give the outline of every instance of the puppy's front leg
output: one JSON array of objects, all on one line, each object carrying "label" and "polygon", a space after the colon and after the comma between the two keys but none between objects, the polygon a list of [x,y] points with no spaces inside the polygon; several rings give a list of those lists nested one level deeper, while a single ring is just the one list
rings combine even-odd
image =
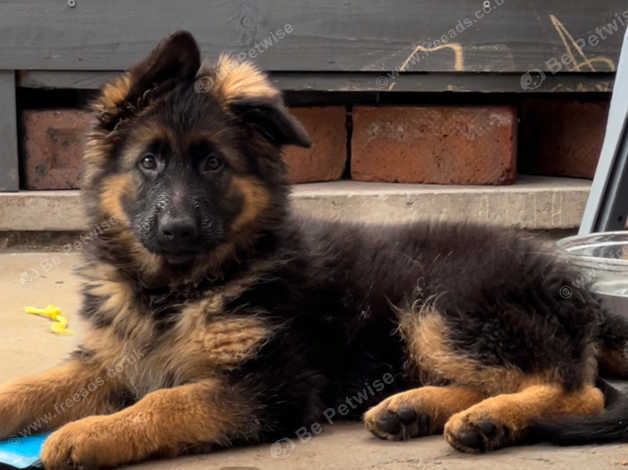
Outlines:
[{"label": "puppy's front leg", "polygon": [[106,372],[95,363],[87,363],[74,358],[63,365],[40,374],[16,379],[0,386],[0,439],[12,436],[25,436],[51,430],[71,421],[95,414],[107,414],[118,410],[110,398],[114,395],[115,381],[107,376]]},{"label": "puppy's front leg", "polygon": [[218,380],[205,380],[200,382],[167,389],[158,390],[147,395],[134,405],[114,414],[106,416],[92,416],[66,425],[51,435],[43,445],[42,460],[47,470],[112,467],[139,461],[158,456],[175,457],[189,449],[228,445],[233,440],[255,440],[260,427],[252,403],[246,401],[246,397],[225,386]]}]

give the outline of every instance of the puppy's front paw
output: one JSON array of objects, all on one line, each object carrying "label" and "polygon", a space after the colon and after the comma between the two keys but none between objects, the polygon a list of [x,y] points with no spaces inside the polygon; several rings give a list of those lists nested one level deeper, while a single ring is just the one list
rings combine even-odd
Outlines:
[{"label": "puppy's front paw", "polygon": [[86,469],[95,469],[109,467],[114,467],[133,460],[132,452],[133,444],[129,436],[124,437],[117,432],[111,418],[104,416],[94,416],[70,423],[62,427],[51,435],[44,443],[41,455],[42,462],[47,470]]},{"label": "puppy's front paw", "polygon": [[29,417],[30,414],[25,405],[25,401],[18,395],[10,395],[11,392],[5,394],[0,389],[0,441],[12,437],[17,437],[43,431],[42,426],[37,426],[37,423],[31,423]]}]

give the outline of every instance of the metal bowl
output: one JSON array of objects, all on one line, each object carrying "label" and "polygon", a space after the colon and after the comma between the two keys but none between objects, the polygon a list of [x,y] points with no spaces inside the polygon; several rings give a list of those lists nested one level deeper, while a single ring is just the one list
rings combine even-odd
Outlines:
[{"label": "metal bowl", "polygon": [[609,232],[595,233],[583,236],[575,236],[562,239],[557,242],[557,246],[561,255],[571,263],[580,268],[593,282],[593,291],[600,295],[610,310],[617,313],[628,316],[628,231]]}]

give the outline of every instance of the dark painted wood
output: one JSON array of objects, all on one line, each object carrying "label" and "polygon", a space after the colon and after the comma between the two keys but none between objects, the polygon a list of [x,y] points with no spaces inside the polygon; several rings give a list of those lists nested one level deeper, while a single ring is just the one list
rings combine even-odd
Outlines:
[{"label": "dark painted wood", "polygon": [[[408,73],[392,76],[388,73],[368,72],[329,72],[325,73],[313,72],[271,72],[271,80],[275,86],[286,91],[375,92],[387,92],[393,82],[392,92],[471,92],[518,93],[527,91],[538,93],[566,93],[611,92],[614,76],[611,72],[570,74],[564,73],[538,76],[536,81],[528,82],[528,77],[521,74],[476,73],[456,72]],[[25,88],[40,88],[96,89],[116,76],[118,72],[70,71],[24,71],[18,73],[18,86]]]},{"label": "dark painted wood", "polygon": [[0,168],[0,191],[17,191],[19,187],[18,157],[17,136],[17,117],[15,95],[15,77],[14,72],[0,71]]},{"label": "dark painted wood", "polygon": [[69,89],[84,89],[88,90],[97,89],[105,83],[115,78],[121,71],[58,71],[35,70],[31,71],[17,71],[17,83],[18,87],[29,88],[48,88],[52,89],[56,88]]},{"label": "dark painted wood", "polygon": [[[572,63],[561,67],[561,71],[610,71],[616,63],[622,35],[628,21],[628,5],[625,0],[446,0],[224,0],[220,1],[198,0],[175,1],[169,0],[76,0],[74,9],[64,0],[5,0],[0,3],[0,68],[10,70],[120,70],[137,61],[163,36],[179,28],[186,28],[196,35],[207,58],[215,59],[222,50],[247,55],[265,69],[273,71],[363,72],[399,70],[418,45],[427,46],[445,34],[446,48],[424,54],[413,64],[409,62],[404,70],[423,71],[523,72],[536,69],[550,72],[564,54],[572,52]],[[490,5],[491,13],[482,13],[482,5]],[[582,38],[583,54],[574,45]],[[278,30],[283,30],[284,39],[279,39]],[[595,45],[589,39],[596,36]]]}]

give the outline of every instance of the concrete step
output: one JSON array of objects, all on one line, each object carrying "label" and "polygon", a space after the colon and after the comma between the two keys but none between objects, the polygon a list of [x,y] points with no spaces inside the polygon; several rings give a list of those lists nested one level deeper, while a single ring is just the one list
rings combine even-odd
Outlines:
[{"label": "concrete step", "polygon": [[[534,230],[570,229],[579,226],[590,187],[590,181],[577,179],[533,176],[520,176],[515,184],[510,186],[462,186],[380,183],[367,183],[351,181],[342,181],[295,185],[292,194],[292,202],[295,210],[318,217],[329,218],[337,217],[368,222],[395,222],[425,219],[454,220],[468,220]],[[15,193],[0,193],[0,231],[71,231],[84,230],[88,228],[78,191],[22,191]]]}]

